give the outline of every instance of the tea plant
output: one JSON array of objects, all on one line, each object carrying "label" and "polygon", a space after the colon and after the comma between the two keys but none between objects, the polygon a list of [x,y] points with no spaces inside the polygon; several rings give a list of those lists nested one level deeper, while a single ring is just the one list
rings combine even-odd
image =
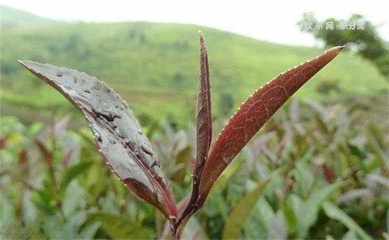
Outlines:
[{"label": "tea plant", "polygon": [[[334,47],[312,60],[306,62],[281,74],[259,89],[243,103],[221,132],[218,138],[211,148],[212,136],[212,123],[211,102],[208,57],[202,33],[200,33],[200,80],[197,107],[196,142],[196,155],[192,175],[192,192],[180,202],[176,202],[173,192],[149,141],[132,112],[115,92],[99,80],[77,71],[29,61],[21,61],[22,65],[60,92],[82,111],[87,120],[92,131],[99,150],[106,159],[106,163],[119,178],[136,196],[152,205],[161,211],[170,222],[170,229],[174,239],[179,239],[186,224],[192,215],[203,206],[215,182],[235,157],[277,110],[306,82],[336,56],[343,47]],[[264,186],[258,189],[259,193]]]},{"label": "tea plant", "polygon": [[[389,129],[386,110],[387,95],[370,98],[357,96],[334,102],[321,103],[313,102],[303,103],[293,100],[274,115],[261,130],[261,134],[251,141],[222,174],[210,193],[204,206],[188,223],[182,234],[182,239],[343,239],[360,239],[367,234],[374,239],[381,239],[388,236],[389,176],[389,143],[387,133]],[[7,239],[63,239],[67,238],[98,239],[161,239],[169,235],[169,227],[163,232],[163,215],[144,202],[136,199],[102,162],[103,158],[94,148],[95,143],[88,127],[74,128],[79,121],[69,121],[68,117],[44,124],[39,122],[27,126],[15,117],[1,116],[0,124],[0,237]],[[156,129],[152,130],[153,121],[142,119],[143,130],[152,141],[154,150],[178,199],[182,199],[190,189],[191,179],[189,175],[196,148],[194,139],[195,127],[190,124],[188,128],[175,130],[168,124],[160,123]],[[224,125],[224,119],[215,119],[213,125],[216,132]]]}]

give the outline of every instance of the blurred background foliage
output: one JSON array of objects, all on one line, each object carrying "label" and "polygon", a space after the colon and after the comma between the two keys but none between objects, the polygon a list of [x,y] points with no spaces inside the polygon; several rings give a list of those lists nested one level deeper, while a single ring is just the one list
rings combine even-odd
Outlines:
[{"label": "blurred background foliage", "polygon": [[[197,213],[185,231],[185,239],[214,238],[278,239],[295,238],[363,239],[388,237],[389,211],[389,164],[388,125],[381,122],[382,109],[376,106],[384,105],[382,97],[365,99],[349,99],[343,102],[329,103],[325,106],[316,102],[302,104],[298,101],[293,101],[275,115],[257,137],[249,144],[218,181],[203,209]],[[0,157],[2,162],[0,187],[1,235],[10,238],[133,238],[155,238],[162,235],[164,226],[163,217],[150,206],[136,199],[110,171],[97,151],[89,129],[85,127],[74,129],[68,127],[71,118],[54,119],[51,124],[45,125],[39,122],[26,126],[14,117],[1,117],[1,133]],[[190,191],[190,178],[191,164],[194,157],[194,126],[189,126],[185,129],[175,130],[169,124],[162,125],[149,120],[142,122],[172,183],[172,187],[180,200]],[[221,129],[225,121],[215,121],[216,131]]]},{"label": "blurred background foliage", "polygon": [[[322,22],[316,19],[313,13],[305,13],[302,18],[302,19],[298,24],[301,30],[312,34],[315,38],[324,42],[326,46],[334,46],[345,45],[349,48],[356,50],[363,57],[372,61],[377,66],[381,73],[389,79],[389,43],[380,37],[377,32],[377,26],[372,24],[369,20],[365,19],[361,14],[354,14],[348,19],[341,19],[329,18],[323,21]],[[327,22],[335,24],[333,30],[327,30],[325,24]],[[315,26],[318,24],[323,24],[321,29]],[[310,23],[312,27],[307,27],[306,23]],[[357,30],[359,26],[361,29]]]},{"label": "blurred background foliage", "polygon": [[[147,239],[158,238],[165,235],[164,217],[149,205],[137,200],[109,170],[98,152],[91,134],[80,114],[63,97],[18,66],[16,59],[28,59],[75,68],[95,75],[109,84],[123,96],[134,111],[151,140],[178,199],[182,199],[190,190],[190,175],[195,148],[194,108],[197,89],[198,65],[197,26],[176,24],[138,23],[70,23],[48,20],[10,9],[2,7],[1,53],[0,184],[0,237],[24,239],[39,238],[62,239]],[[351,52],[343,54],[316,76],[270,120],[219,179],[203,209],[190,221],[184,233],[183,239],[288,239],[292,238],[361,239],[389,239],[389,114],[386,78],[377,66]],[[280,45],[260,41],[212,29],[202,28],[206,34],[210,57],[214,112],[214,138],[240,103],[257,88],[280,72],[320,53],[321,49]]]}]

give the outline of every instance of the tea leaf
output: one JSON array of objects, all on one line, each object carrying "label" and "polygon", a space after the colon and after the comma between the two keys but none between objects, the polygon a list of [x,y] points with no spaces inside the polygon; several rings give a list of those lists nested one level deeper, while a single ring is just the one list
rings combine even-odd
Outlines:
[{"label": "tea leaf", "polygon": [[80,174],[87,170],[93,163],[92,161],[83,161],[70,167],[65,171],[62,177],[60,185],[60,191],[63,192],[71,181],[75,178]]},{"label": "tea leaf", "polygon": [[240,231],[242,229],[246,219],[250,216],[259,198],[266,187],[269,181],[268,180],[258,184],[258,186],[252,191],[243,196],[232,210],[226,221],[226,223],[223,229],[222,239],[238,239]]},{"label": "tea leaf", "polygon": [[376,124],[371,123],[368,127],[368,131],[366,133],[367,141],[373,152],[379,161],[380,165],[385,165],[385,163],[389,163],[389,156],[385,150],[385,142],[382,131]]},{"label": "tea leaf", "polygon": [[281,74],[259,89],[244,102],[222,131],[219,136],[205,164],[201,180],[200,191],[201,198],[200,202],[204,201],[216,179],[219,177],[222,172],[242,149],[268,120],[299,88],[336,56],[343,47],[334,47],[312,60],[306,62]]},{"label": "tea leaf", "polygon": [[212,129],[211,106],[210,86],[209,75],[208,56],[204,41],[204,35],[199,31],[200,47],[200,78],[198,99],[197,106],[197,145],[196,160],[193,173],[195,178],[199,175],[202,170],[207,157],[212,139]]},{"label": "tea leaf", "polygon": [[96,233],[100,227],[101,224],[99,223],[91,223],[93,224],[89,224],[86,226],[84,228],[80,233],[79,235],[80,239],[95,239],[94,237]]},{"label": "tea leaf", "polygon": [[200,239],[205,240],[209,239],[206,233],[204,228],[201,225],[199,221],[195,218],[191,218],[189,222],[188,221],[187,226],[183,232],[182,235],[181,239],[189,240],[193,240]]},{"label": "tea leaf", "polygon": [[20,63],[30,71],[60,92],[71,102],[82,111],[88,122],[100,151],[104,156],[107,164],[126,186],[134,192],[136,196],[148,202],[158,208],[168,217],[176,215],[175,203],[173,199],[165,177],[155,154],[148,139],[144,134],[132,111],[128,108],[124,102],[113,90],[97,79],[86,74],[78,71],[30,61],[21,61]]},{"label": "tea leaf", "polygon": [[97,213],[92,216],[91,221],[97,221],[101,223],[101,226],[106,233],[110,235],[114,239],[153,239],[154,237],[152,230],[146,227],[142,227],[139,223],[134,222],[120,215],[116,215],[107,213]]},{"label": "tea leaf", "polygon": [[287,224],[288,228],[290,232],[294,232],[296,228],[297,224],[297,217],[295,211],[293,207],[293,204],[291,199],[289,199],[284,202],[282,207],[284,218]]},{"label": "tea leaf", "polygon": [[268,234],[267,239],[276,239],[280,240],[283,239],[287,239],[287,227],[284,217],[280,209],[272,218],[270,223],[270,227],[268,231]]},{"label": "tea leaf", "polygon": [[327,216],[331,218],[339,221],[349,228],[349,229],[357,234],[363,239],[372,239],[371,237],[367,235],[361,227],[349,216],[346,213],[336,206],[329,202],[325,202],[324,204],[323,202],[323,209]]},{"label": "tea leaf", "polygon": [[304,202],[303,206],[297,213],[297,220],[298,218],[297,227],[297,238],[304,238],[308,232],[309,228],[317,221],[319,211],[321,206],[325,200],[327,200],[332,193],[341,187],[341,183],[334,183],[323,188],[316,190],[313,194],[309,196],[308,200]]}]

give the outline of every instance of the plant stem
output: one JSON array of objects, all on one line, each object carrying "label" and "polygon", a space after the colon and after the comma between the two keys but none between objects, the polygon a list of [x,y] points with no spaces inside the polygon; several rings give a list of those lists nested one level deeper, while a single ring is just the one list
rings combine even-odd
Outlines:
[{"label": "plant stem", "polygon": [[173,239],[174,240],[179,240],[180,238],[180,234],[178,230],[177,232],[177,228],[176,221],[171,220],[171,231]]}]

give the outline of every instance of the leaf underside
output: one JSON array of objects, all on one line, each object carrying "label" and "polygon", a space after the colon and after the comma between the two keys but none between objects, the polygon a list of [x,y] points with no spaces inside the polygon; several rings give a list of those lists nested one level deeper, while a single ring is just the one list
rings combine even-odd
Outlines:
[{"label": "leaf underside", "polygon": [[176,216],[175,204],[166,178],[164,175],[150,142],[143,132],[131,109],[128,108],[124,102],[113,90],[97,79],[86,74],[78,71],[30,61],[21,61],[20,63],[30,71],[60,92],[79,109],[83,112],[93,133],[97,145],[99,150],[106,159],[106,163],[122,182],[140,198],[148,202],[158,208],[168,217]]},{"label": "leaf underside", "polygon": [[271,81],[259,89],[244,102],[225,127],[220,134],[205,164],[200,185],[200,196],[199,203],[204,202],[213,184],[222,172],[242,149],[278,109],[305,83],[314,75],[336,56],[343,47],[334,47],[325,52],[321,55],[313,59],[282,73]]}]

